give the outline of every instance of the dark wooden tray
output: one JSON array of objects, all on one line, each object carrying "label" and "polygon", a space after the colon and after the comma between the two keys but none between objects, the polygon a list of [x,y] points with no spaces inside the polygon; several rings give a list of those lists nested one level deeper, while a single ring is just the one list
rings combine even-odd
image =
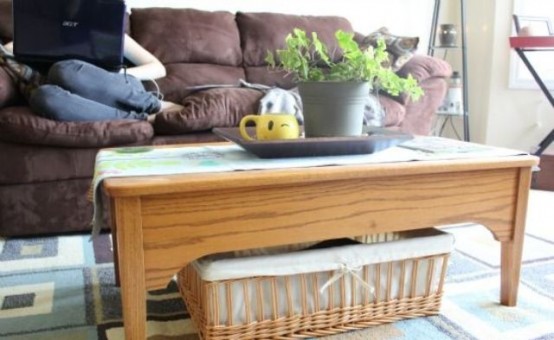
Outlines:
[{"label": "dark wooden tray", "polygon": [[328,137],[306,138],[260,141],[250,141],[243,139],[239,132],[239,128],[214,128],[213,133],[239,145],[246,150],[261,158],[277,158],[300,157],[328,156],[343,155],[370,154],[396,145],[412,138],[412,135],[381,129],[372,128],[364,135],[357,137]]}]

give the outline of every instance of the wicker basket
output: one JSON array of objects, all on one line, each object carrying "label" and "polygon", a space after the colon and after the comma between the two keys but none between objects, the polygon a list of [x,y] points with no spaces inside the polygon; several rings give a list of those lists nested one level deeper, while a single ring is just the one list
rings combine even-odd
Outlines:
[{"label": "wicker basket", "polygon": [[[414,241],[419,241],[413,232],[395,234],[401,237],[393,242],[354,245],[302,251],[286,254],[284,259],[279,259],[280,255],[237,258],[218,267],[222,254],[208,260],[209,264],[216,264],[214,269],[231,268],[230,279],[203,278],[206,271],[197,261],[188,265],[178,275],[179,287],[193,321],[202,339],[292,339],[322,336],[369,327],[402,319],[437,314],[440,306],[448,258],[453,242],[452,236],[434,229],[423,230],[427,244],[422,243],[420,249],[414,248]],[[351,258],[352,252],[346,248],[360,247],[376,256],[362,256],[365,264],[344,270],[344,263],[337,263],[336,259]],[[297,263],[308,263],[306,270],[293,269],[294,273],[282,275],[282,263],[292,259]],[[328,263],[322,265],[322,261],[333,262],[336,269],[312,272],[309,263],[316,258],[317,266],[328,267]],[[237,261],[246,261],[246,268],[250,267],[254,274],[250,277],[237,277],[245,275],[237,267]],[[279,275],[256,275],[258,268],[261,272],[276,271]],[[439,252],[420,256],[413,256],[414,252],[418,254]],[[388,258],[393,260],[378,262],[374,260]],[[413,244],[406,248],[406,238]],[[233,257],[237,254],[226,254],[223,258]],[[359,248],[355,248],[354,253],[359,255]],[[406,253],[411,253],[412,257],[406,258]],[[262,265],[252,266],[254,262]],[[351,255],[340,254],[344,251]]]}]

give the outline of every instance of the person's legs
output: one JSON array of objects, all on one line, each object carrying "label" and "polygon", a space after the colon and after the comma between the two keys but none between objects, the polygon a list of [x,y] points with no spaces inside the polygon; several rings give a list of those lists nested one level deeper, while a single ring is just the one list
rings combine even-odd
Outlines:
[{"label": "person's legs", "polygon": [[29,104],[32,110],[37,114],[46,118],[59,121],[100,121],[105,120],[128,119],[146,120],[149,114],[143,112],[139,113],[132,111],[129,112],[94,101],[69,92],[56,85],[43,85],[32,92],[29,100]]},{"label": "person's legs", "polygon": [[145,90],[141,82],[133,76],[110,72],[86,62],[77,60],[65,60],[54,64],[50,69],[48,75],[48,79],[49,83],[59,86],[73,93],[85,98],[125,111],[131,111],[151,113],[160,111],[161,105],[160,100],[153,94]]}]

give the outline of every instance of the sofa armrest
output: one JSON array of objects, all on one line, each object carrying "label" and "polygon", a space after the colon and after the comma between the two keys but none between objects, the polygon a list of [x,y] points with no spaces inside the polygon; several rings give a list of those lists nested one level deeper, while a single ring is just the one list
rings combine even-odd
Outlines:
[{"label": "sofa armrest", "polygon": [[417,54],[412,57],[401,69],[397,71],[397,74],[402,77],[406,77],[410,74],[420,83],[430,78],[438,77],[441,78],[445,78],[450,77],[452,70],[451,66],[445,61],[441,59],[426,55],[421,55]]},{"label": "sofa armrest", "polygon": [[445,78],[441,77],[430,77],[420,83],[420,85],[426,94],[417,101],[408,100],[405,106],[405,115],[400,125],[400,130],[406,132],[419,135],[429,135],[432,131],[432,125],[438,108],[442,103],[447,91],[448,84]]},{"label": "sofa armrest", "polygon": [[404,94],[393,98],[405,106],[405,116],[399,126],[402,131],[415,134],[424,135],[430,134],[434,117],[438,108],[443,100],[447,90],[447,78],[452,74],[452,68],[447,62],[441,59],[425,55],[416,55],[396,73],[402,77],[406,77],[410,74],[416,79],[423,90],[424,94],[418,101],[412,101]]},{"label": "sofa armrest", "polygon": [[12,79],[2,67],[0,67],[0,108],[6,107],[10,105],[16,101],[19,97],[19,93],[15,84]]},{"label": "sofa armrest", "polygon": [[[425,55],[414,55],[400,70],[396,71],[398,75],[404,78],[411,74],[417,81],[424,91],[424,97],[426,94],[425,83],[430,79],[436,78],[445,79],[449,77],[452,73],[452,68],[446,61],[433,57]],[[404,105],[408,105],[409,99],[406,94],[402,94],[393,98]]]}]

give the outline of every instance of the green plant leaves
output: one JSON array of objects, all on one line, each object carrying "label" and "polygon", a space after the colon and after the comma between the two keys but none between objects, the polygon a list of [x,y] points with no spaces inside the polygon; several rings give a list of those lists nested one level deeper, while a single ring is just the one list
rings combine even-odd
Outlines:
[{"label": "green plant leaves", "polygon": [[[310,39],[304,30],[296,28],[285,39],[285,49],[276,50],[274,55],[269,50],[265,59],[268,65],[274,68],[280,68],[294,75],[294,80],[298,82],[307,81],[367,81],[373,89],[382,89],[392,95],[398,95],[406,92],[412,99],[416,100],[423,95],[423,91],[415,79],[410,75],[406,78],[399,77],[390,67],[383,66],[388,59],[385,41],[382,39],[378,40],[376,47],[372,47],[362,50],[354,39],[354,34],[339,30],[335,34],[338,46],[342,52],[342,59],[337,62],[333,62],[329,55],[327,46],[319,40],[316,32],[312,32]],[[275,55],[278,59],[278,67]]]},{"label": "green plant leaves", "polygon": [[318,57],[327,65],[331,64],[330,63],[330,59],[328,54],[327,47],[318,39],[317,34],[316,32],[312,32],[312,40],[311,42],[314,50],[314,54],[318,55]]}]

